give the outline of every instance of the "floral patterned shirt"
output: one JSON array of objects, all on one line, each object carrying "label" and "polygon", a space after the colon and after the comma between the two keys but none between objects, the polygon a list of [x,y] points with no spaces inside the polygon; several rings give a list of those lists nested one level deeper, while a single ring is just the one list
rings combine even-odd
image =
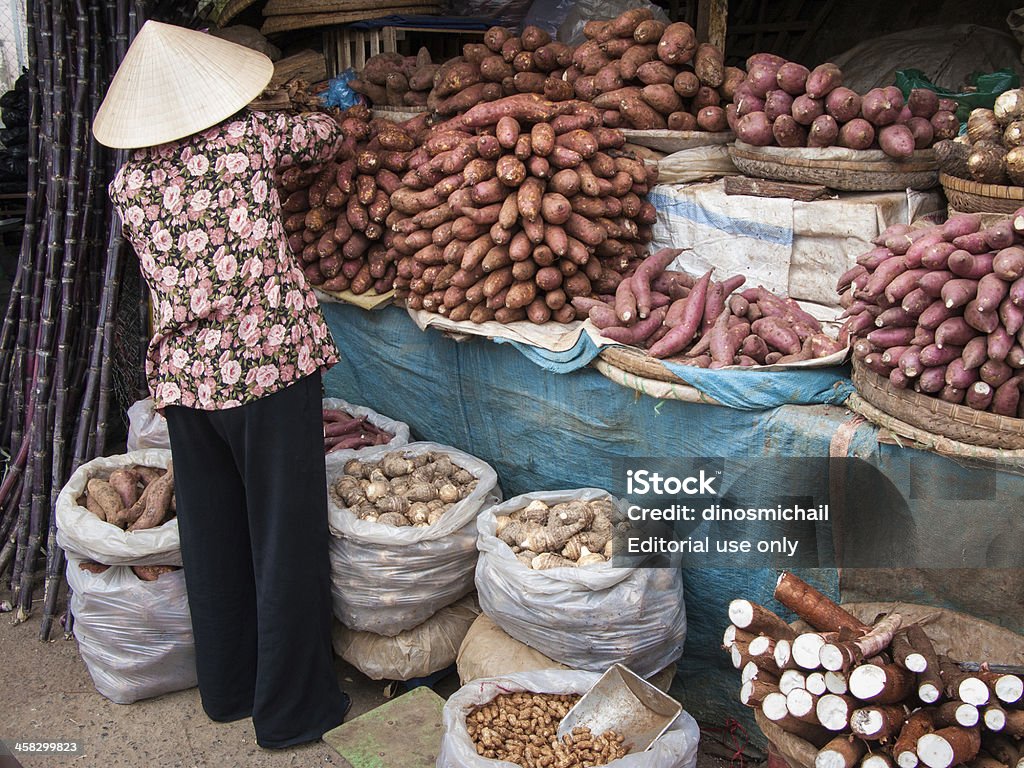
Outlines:
[{"label": "floral patterned shirt", "polygon": [[234,407],[270,394],[338,361],[338,354],[315,297],[287,244],[278,194],[274,182],[275,171],[292,164],[306,165],[327,161],[336,151],[342,137],[337,122],[327,115],[291,116],[254,112],[228,120],[186,139],[135,151],[110,184],[109,193],[123,220],[125,234],[136,250],[154,302],[155,332],[147,353],[146,373],[157,408],[176,404],[206,410]]}]

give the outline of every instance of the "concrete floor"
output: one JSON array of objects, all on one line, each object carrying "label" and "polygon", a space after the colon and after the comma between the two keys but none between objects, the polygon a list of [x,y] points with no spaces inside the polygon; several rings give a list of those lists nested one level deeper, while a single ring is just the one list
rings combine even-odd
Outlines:
[{"label": "concrete floor", "polygon": [[[27,768],[87,768],[139,768],[158,765],[162,768],[229,768],[238,767],[266,768],[332,766],[351,768],[348,763],[323,742],[281,751],[266,751],[256,746],[251,719],[223,725],[209,720],[201,709],[197,688],[127,705],[116,705],[97,693],[75,644],[56,632],[57,639],[45,644],[38,640],[38,617],[14,627],[9,614],[0,614],[0,656],[5,681],[0,696],[0,739],[48,740],[78,740],[84,742],[84,754],[78,757],[40,756],[17,759]],[[386,701],[383,682],[372,681],[337,658],[336,669],[343,686],[354,700],[350,718],[375,708]],[[434,687],[439,694],[447,697],[459,684],[453,674]],[[724,768],[727,764],[702,751],[697,768]],[[0,602],[7,596],[0,592]]]}]

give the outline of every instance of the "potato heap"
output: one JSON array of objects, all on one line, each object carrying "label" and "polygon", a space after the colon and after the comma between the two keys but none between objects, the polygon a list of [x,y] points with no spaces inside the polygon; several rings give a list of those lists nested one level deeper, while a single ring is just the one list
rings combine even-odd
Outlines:
[{"label": "potato heap", "polygon": [[[158,580],[160,576],[180,570],[182,566],[158,565],[152,566],[129,566],[136,577],[143,581],[154,581]],[[78,564],[80,569],[96,575],[101,574],[108,570],[111,566],[98,563],[94,561],[83,561]]]},{"label": "potato heap", "polygon": [[772,54],[760,53],[747,58],[747,77],[736,89],[726,116],[740,141],[757,146],[805,147],[822,148],[834,145],[857,150],[879,148],[895,159],[907,159],[918,149],[928,148],[936,141],[955,137],[960,127],[955,115],[956,102],[938,97],[935,92],[924,89],[913,89],[905,102],[901,91],[894,86],[873,89],[862,96],[842,85],[842,72],[835,64],[825,63],[812,70]]},{"label": "potato heap", "polygon": [[425,48],[421,48],[416,56],[403,56],[397,53],[387,52],[376,54],[367,59],[364,69],[359,73],[360,77],[349,82],[351,89],[366,96],[374,105],[423,109],[427,104],[428,95],[432,88],[438,65],[433,63],[429,51]]},{"label": "potato heap", "polygon": [[385,454],[377,461],[349,460],[344,467],[344,474],[332,487],[331,492],[336,501],[353,512],[359,519],[399,527],[407,526],[426,527],[435,523],[455,504],[469,496],[476,487],[477,481],[473,474],[453,463],[447,454],[434,452],[407,456],[403,451],[393,451]]},{"label": "potato heap", "polygon": [[571,297],[613,291],[626,272],[640,261],[657,213],[643,198],[656,176],[656,169],[617,149],[625,143],[621,132],[601,127],[599,111],[580,101],[549,102],[536,94],[521,94],[474,107],[460,117],[434,127],[422,147],[412,154],[402,187],[391,195],[392,258],[398,263],[397,294],[412,308],[439,313],[458,321],[497,321],[568,322],[576,319]]},{"label": "potato heap", "polygon": [[381,294],[391,289],[396,269],[388,255],[393,234],[384,225],[391,208],[389,197],[401,184],[399,175],[405,170],[407,159],[426,123],[425,116],[400,124],[380,119],[371,120],[367,107],[356,106],[341,114],[339,120],[345,140],[335,159],[316,169],[287,168],[279,177],[285,230],[291,250],[301,259],[308,282],[329,291],[350,290],[357,295],[372,289]]},{"label": "potato heap", "polygon": [[556,735],[559,724],[579,698],[576,694],[561,695],[522,692],[500,695],[472,712],[466,719],[467,729],[479,755],[484,758],[506,761],[528,768],[586,768],[605,765],[626,755],[627,751],[623,744],[625,737],[612,731],[595,736],[586,728],[576,728],[560,742]]},{"label": "potato heap", "polygon": [[603,111],[604,125],[644,130],[658,129],[724,131],[728,129],[723,103],[730,101],[744,74],[741,69],[725,66],[722,52],[710,43],[698,43],[693,29],[683,21],[669,24],[653,19],[650,9],[631,9],[608,21],[589,21],[583,29],[588,40],[573,51],[572,66],[567,68],[565,78],[573,84],[577,98],[592,102]]},{"label": "potato heap", "polygon": [[78,504],[86,508],[100,519],[122,529],[133,531],[154,528],[174,517],[175,504],[173,478],[173,467],[169,464],[167,469],[135,465],[114,470],[107,479],[93,477],[88,480],[85,493],[78,500]]},{"label": "potato heap", "polygon": [[611,558],[616,519],[619,513],[614,503],[607,498],[590,501],[575,501],[559,503],[549,507],[545,502],[536,499],[523,509],[497,517],[496,536],[511,547],[518,560],[526,566],[535,570],[564,567],[583,567],[605,562]]},{"label": "potato heap", "polygon": [[981,183],[1024,186],[1024,89],[1013,89],[1002,94],[996,99],[993,110],[981,108],[975,109],[969,115],[966,135],[936,145],[936,150],[942,170],[947,174]]}]

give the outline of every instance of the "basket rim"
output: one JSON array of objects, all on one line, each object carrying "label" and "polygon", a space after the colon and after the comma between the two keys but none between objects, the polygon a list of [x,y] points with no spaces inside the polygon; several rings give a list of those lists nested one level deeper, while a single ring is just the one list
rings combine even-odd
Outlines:
[{"label": "basket rim", "polygon": [[[915,150],[913,157],[903,161],[894,160],[881,150],[854,150],[836,147],[818,148],[786,148],[775,146],[758,146],[747,144],[738,139],[730,147],[730,154],[734,153],[743,158],[805,168],[845,170],[858,170],[875,173],[894,173],[901,174],[921,172],[933,172],[938,170],[938,162],[933,149]],[[822,157],[809,157],[804,153],[808,149]],[[856,153],[855,159],[848,158],[849,153]]]},{"label": "basket rim", "polygon": [[962,193],[976,196],[1001,200],[1011,200],[1020,201],[1024,206],[1024,187],[1008,185],[985,184],[971,180],[963,179],[940,171],[940,182],[943,187]]}]

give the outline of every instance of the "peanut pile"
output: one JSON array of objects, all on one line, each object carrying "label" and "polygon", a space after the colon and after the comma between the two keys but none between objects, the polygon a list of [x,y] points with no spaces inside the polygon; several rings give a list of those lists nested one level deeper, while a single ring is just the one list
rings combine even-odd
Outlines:
[{"label": "peanut pile", "polygon": [[433,452],[406,456],[401,450],[384,454],[379,461],[349,460],[344,467],[344,474],[331,488],[332,496],[342,505],[350,509],[359,519],[399,527],[403,526],[426,527],[438,521],[451,506],[464,499],[475,489],[477,481],[471,472],[454,464],[446,454]]},{"label": "peanut pile", "polygon": [[487,704],[478,708],[467,717],[467,728],[480,756],[491,759],[508,761],[527,768],[586,768],[605,765],[626,755],[623,735],[611,731],[595,736],[586,728],[575,728],[559,742],[556,735],[559,724],[580,697],[574,694],[555,695],[520,692],[499,695]]},{"label": "peanut pile", "polygon": [[612,542],[618,510],[608,498],[590,501],[575,501],[559,503],[549,507],[544,501],[536,500],[523,509],[497,517],[496,536],[511,547],[518,560],[528,567],[537,570],[564,567],[582,567],[606,562],[612,558]]}]

